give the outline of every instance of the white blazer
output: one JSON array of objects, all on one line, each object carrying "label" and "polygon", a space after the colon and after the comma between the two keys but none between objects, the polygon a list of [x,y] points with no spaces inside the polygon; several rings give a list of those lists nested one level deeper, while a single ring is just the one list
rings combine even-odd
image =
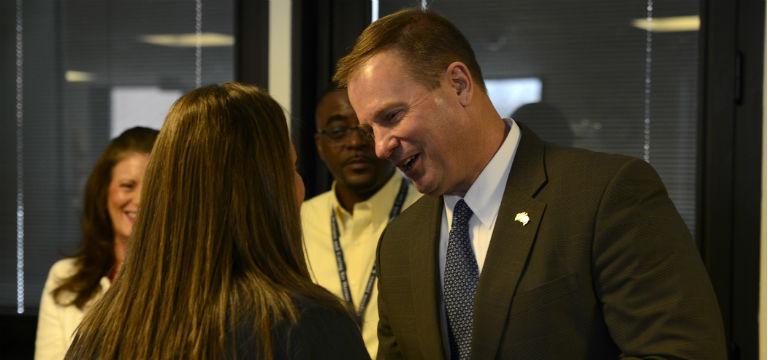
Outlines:
[{"label": "white blazer", "polygon": [[[75,271],[75,259],[69,258],[57,261],[51,268],[43,290],[39,310],[37,331],[35,345],[35,360],[58,360],[63,359],[73,339],[73,333],[82,320],[84,314],[106,291],[110,285],[108,277],[101,277],[100,283],[101,288],[93,298],[88,301],[83,310],[79,309],[74,305],[60,305],[56,303],[51,292],[67,277],[71,276]],[[75,293],[63,293],[60,298],[65,302],[71,301],[75,297]]]}]

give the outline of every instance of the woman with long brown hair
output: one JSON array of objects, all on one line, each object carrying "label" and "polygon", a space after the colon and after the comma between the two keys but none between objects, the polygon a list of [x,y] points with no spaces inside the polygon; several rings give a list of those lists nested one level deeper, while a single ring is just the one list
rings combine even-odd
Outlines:
[{"label": "woman with long brown hair", "polygon": [[338,299],[311,281],[305,261],[300,225],[299,206],[304,194],[303,184],[295,169],[296,156],[290,141],[282,108],[265,92],[256,87],[233,83],[203,87],[186,94],[172,106],[149,161],[139,213],[123,268],[116,282],[84,320],[66,357],[80,359],[223,358],[367,358],[367,353],[354,322]]},{"label": "woman with long brown hair", "polygon": [[155,129],[135,127],[125,131],[110,142],[97,161],[90,175],[85,189],[81,221],[83,237],[78,252],[74,255],[58,261],[52,266],[45,284],[40,304],[35,350],[35,359],[39,360],[63,358],[71,342],[72,336],[83,315],[108,288],[123,261],[125,247],[134,222],[148,157],[158,133]]}]

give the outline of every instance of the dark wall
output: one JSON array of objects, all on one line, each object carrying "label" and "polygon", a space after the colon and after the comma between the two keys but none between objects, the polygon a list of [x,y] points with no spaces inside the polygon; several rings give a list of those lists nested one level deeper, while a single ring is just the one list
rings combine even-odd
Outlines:
[{"label": "dark wall", "polygon": [[256,85],[265,89],[268,87],[268,54],[265,50],[268,43],[269,31],[269,0],[236,0],[235,5],[234,33],[236,38],[235,59],[235,79],[240,82]]},{"label": "dark wall", "polygon": [[758,359],[758,321],[760,250],[760,214],[762,153],[763,99],[765,28],[765,0],[741,0],[730,2],[703,0],[702,24],[701,111],[702,125],[700,170],[699,215],[701,249],[719,301],[729,342],[731,359]]},{"label": "dark wall", "polygon": [[334,73],[337,61],[351,49],[357,37],[370,22],[370,1],[337,0],[294,1],[293,45],[292,124],[294,141],[298,154],[299,169],[306,185],[306,197],[310,198],[330,189],[332,178],[317,153],[314,137],[315,130],[315,108],[321,94],[327,88]]},{"label": "dark wall", "polygon": [[34,345],[37,321],[37,315],[11,315],[7,312],[0,314],[0,356],[4,359],[32,359],[34,352]]}]

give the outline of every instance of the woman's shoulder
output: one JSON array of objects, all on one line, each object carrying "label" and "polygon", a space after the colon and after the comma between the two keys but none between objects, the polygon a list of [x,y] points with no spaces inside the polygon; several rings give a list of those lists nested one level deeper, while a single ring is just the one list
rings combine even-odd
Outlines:
[{"label": "woman's shoulder", "polygon": [[[52,296],[52,291],[78,272],[78,266],[77,259],[69,257],[56,261],[51,267],[44,288],[44,295]],[[84,309],[88,308],[106,292],[110,285],[110,281],[106,276],[102,276],[99,280],[99,288],[93,295],[89,301],[85,304]],[[77,294],[68,289],[64,289],[60,293],[58,299],[60,303],[69,304],[74,300]]]},{"label": "woman's shoulder", "polygon": [[300,314],[314,316],[314,315],[321,316],[337,317],[342,318],[347,318],[351,319],[350,315],[339,306],[333,306],[325,301],[322,301],[302,296],[292,298]]},{"label": "woman's shoulder", "polygon": [[70,277],[75,274],[76,270],[76,260],[73,258],[65,258],[55,262],[51,267],[49,271],[45,286],[51,290],[59,285],[65,279]]},{"label": "woman's shoulder", "polygon": [[[368,355],[359,330],[350,316],[340,308],[307,298],[292,298],[298,314],[296,322],[291,321],[287,315],[271,329],[273,359],[369,359]],[[237,358],[254,358],[262,345],[259,339],[253,332],[253,313],[247,313],[240,317],[236,330]]]},{"label": "woman's shoulder", "polygon": [[[76,271],[76,266],[75,259],[69,258],[66,258],[59,260],[52,265],[49,271],[43,290],[43,297],[49,297],[53,300],[53,290],[60,286],[65,279],[73,275]],[[65,303],[71,302],[74,298],[76,294],[66,291],[59,294],[59,300]],[[57,302],[51,301],[51,305]]]},{"label": "woman's shoulder", "polygon": [[341,308],[332,306],[321,302],[309,299],[296,299],[295,303],[299,311],[298,323],[291,325],[287,339],[286,347],[292,354],[291,358],[331,358],[354,359],[365,359],[369,358],[360,330],[349,314]]},{"label": "woman's shoulder", "polygon": [[53,275],[60,278],[72,276],[76,270],[76,259],[72,258],[65,258],[57,261],[51,266],[49,273],[49,279]]}]

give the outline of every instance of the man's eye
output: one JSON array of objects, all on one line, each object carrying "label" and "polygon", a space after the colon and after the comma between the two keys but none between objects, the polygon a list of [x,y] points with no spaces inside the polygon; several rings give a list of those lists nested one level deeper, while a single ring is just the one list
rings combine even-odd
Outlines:
[{"label": "man's eye", "polygon": [[327,130],[329,135],[332,137],[343,137],[347,130],[347,127],[339,126],[335,127],[332,127]]},{"label": "man's eye", "polygon": [[399,118],[401,113],[400,111],[394,111],[392,112],[387,114],[384,119],[385,123],[392,123],[396,122]]}]

